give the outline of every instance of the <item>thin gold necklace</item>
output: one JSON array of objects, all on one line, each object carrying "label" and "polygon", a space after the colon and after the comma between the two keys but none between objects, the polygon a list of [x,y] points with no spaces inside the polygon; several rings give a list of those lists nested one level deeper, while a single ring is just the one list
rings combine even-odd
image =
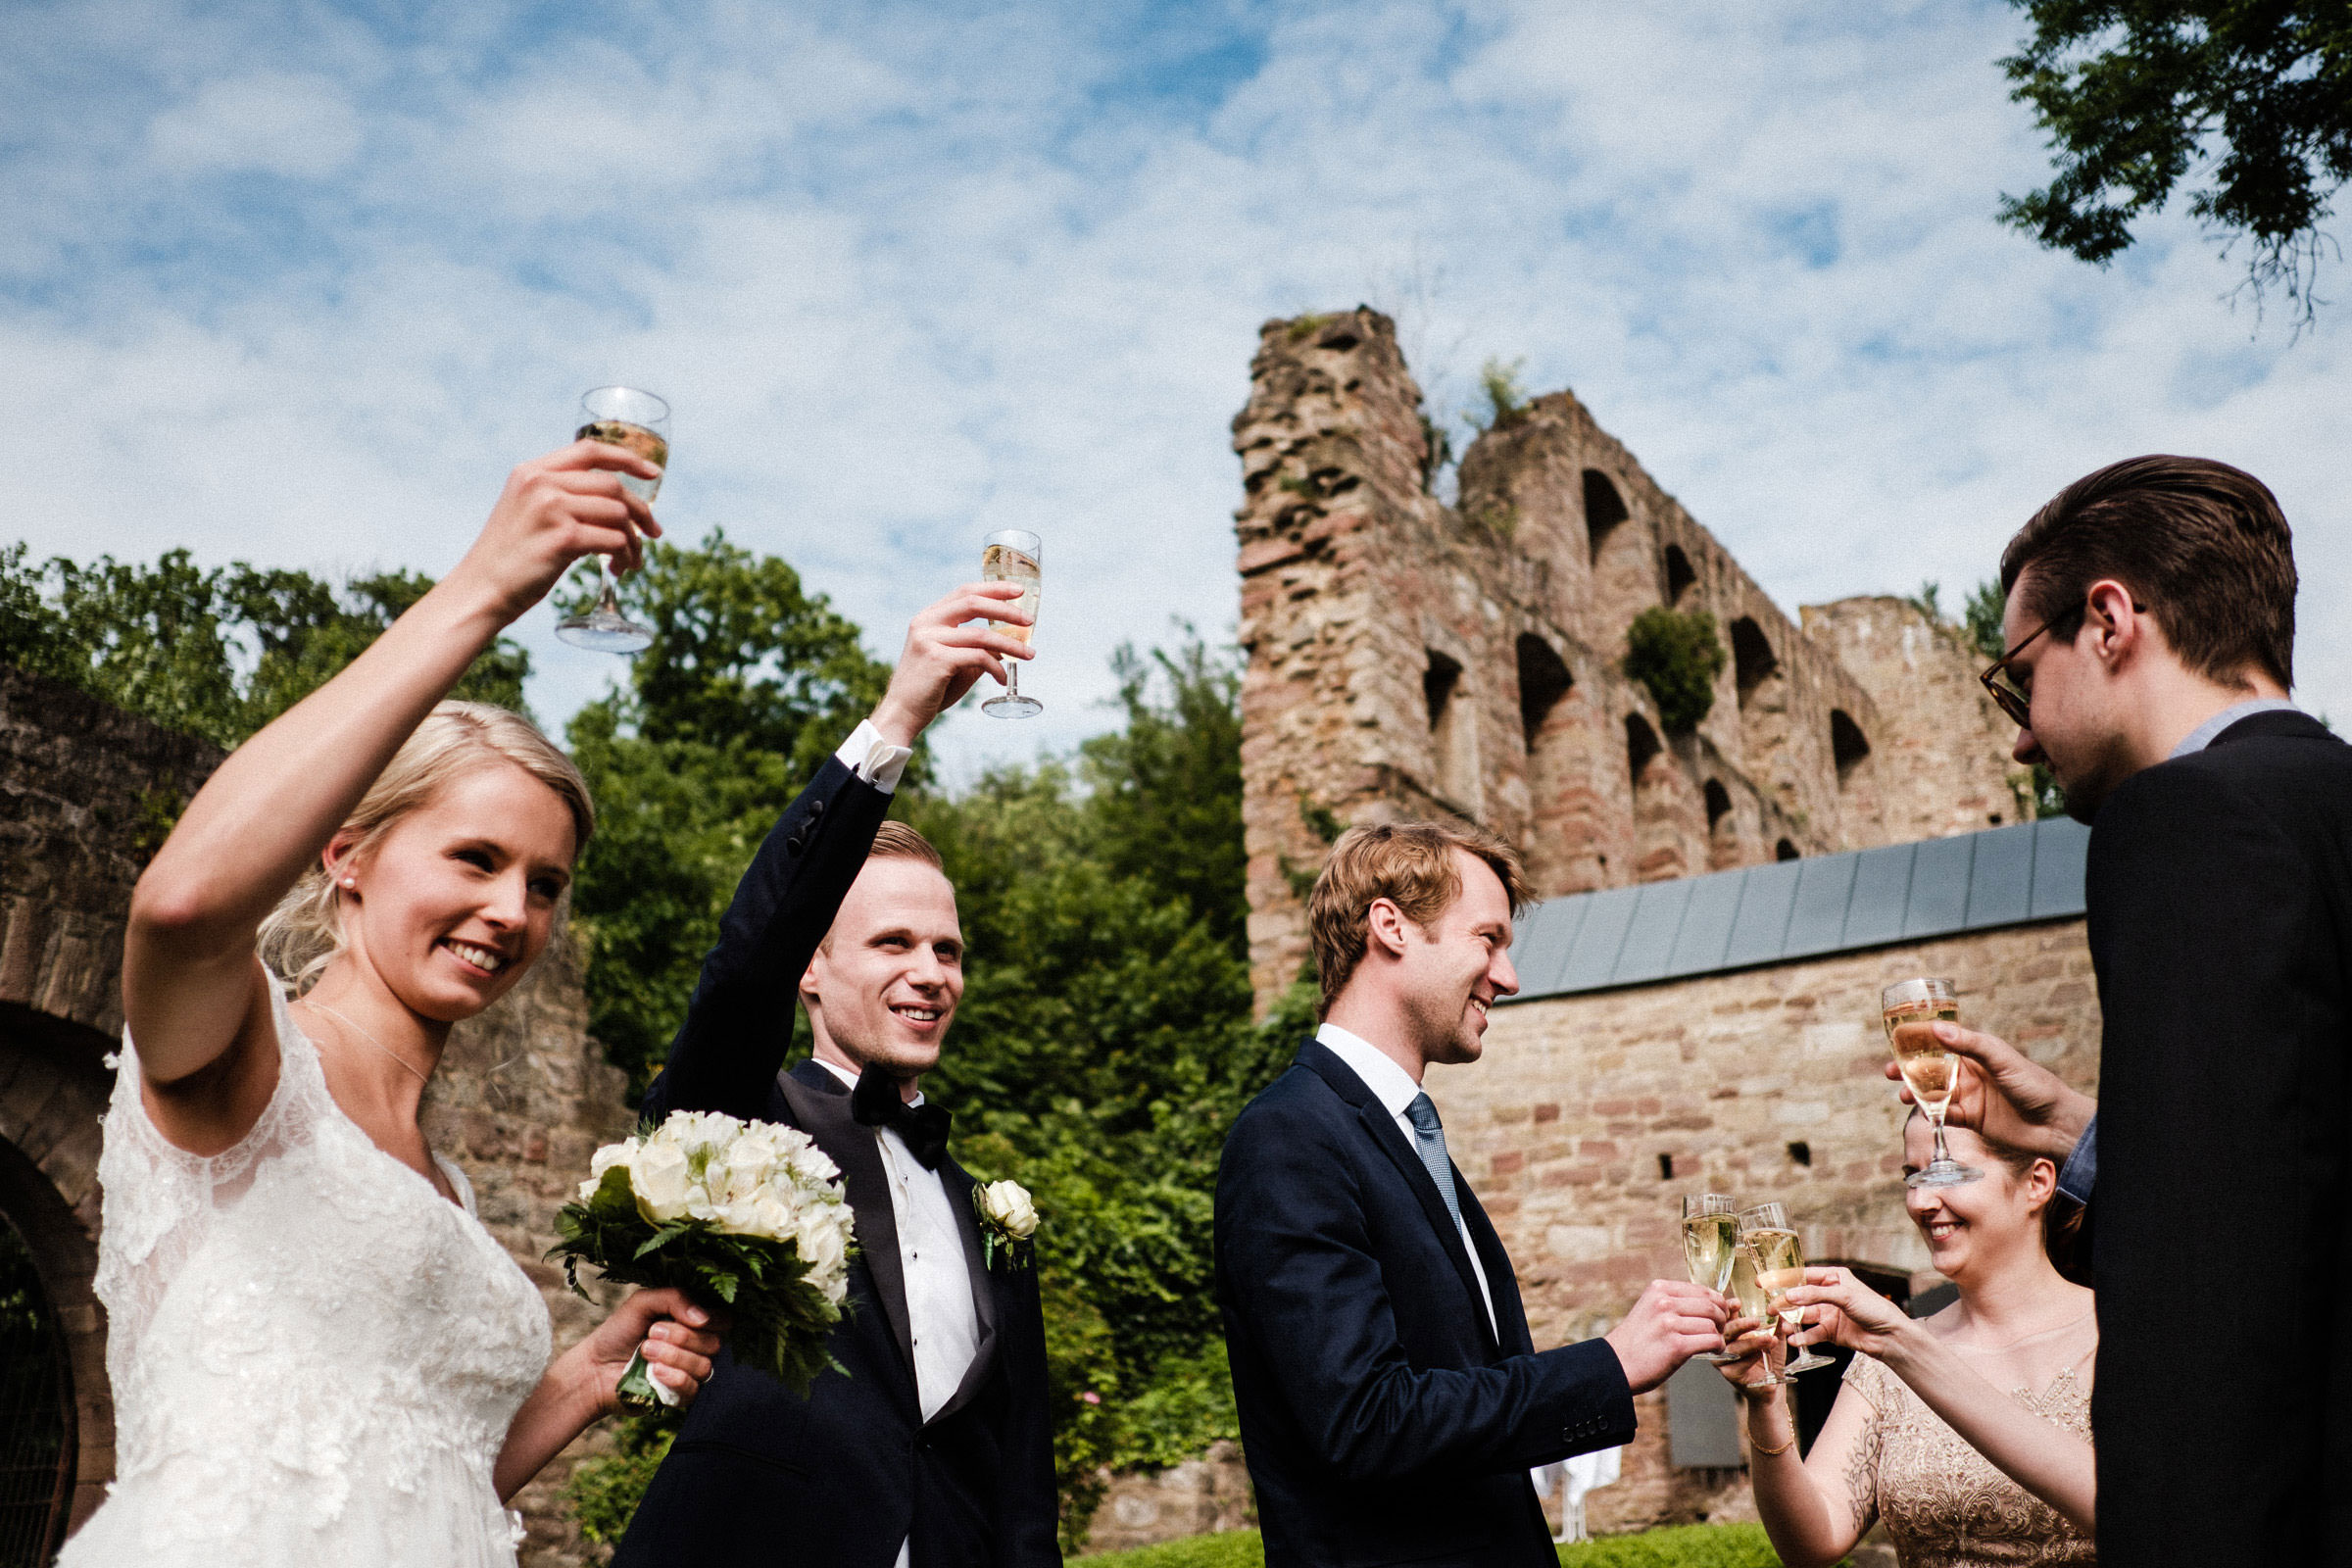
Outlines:
[{"label": "thin gold necklace", "polygon": [[427,1075],[376,1038],[332,1007],[309,998],[303,998],[304,1004],[333,1018],[389,1056],[414,1075],[421,1085],[430,1085]]}]

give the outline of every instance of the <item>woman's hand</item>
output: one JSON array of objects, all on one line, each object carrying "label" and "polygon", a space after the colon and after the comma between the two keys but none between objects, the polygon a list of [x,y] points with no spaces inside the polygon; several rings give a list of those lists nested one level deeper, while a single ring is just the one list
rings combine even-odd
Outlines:
[{"label": "woman's hand", "polygon": [[1884,1359],[1896,1339],[1917,1328],[1901,1307],[1862,1283],[1843,1267],[1812,1267],[1805,1269],[1805,1283],[1792,1287],[1771,1302],[1775,1310],[1808,1307],[1819,1308],[1789,1342],[1793,1348],[1827,1342]]},{"label": "woman's hand", "polygon": [[610,554],[616,574],[642,565],[642,535],[660,537],[662,531],[646,502],[624,489],[619,473],[653,480],[662,470],[635,453],[615,445],[582,439],[553,453],[515,466],[477,540],[449,576],[485,596],[502,624],[511,623],[544,597],[572,563],[591,554]]},{"label": "woman's hand", "polygon": [[1779,1372],[1778,1362],[1785,1362],[1787,1353],[1773,1328],[1771,1319],[1736,1316],[1724,1325],[1725,1349],[1740,1359],[1714,1363],[1720,1374],[1741,1392],[1760,1392],[1775,1385],[1764,1381]]},{"label": "woman's hand", "polygon": [[711,1360],[721,1346],[721,1335],[710,1314],[677,1289],[644,1289],[627,1298],[580,1346],[587,1362],[586,1372],[603,1414],[618,1408],[617,1383],[642,1345],[652,1378],[678,1396],[679,1408],[691,1403],[712,1371]]}]

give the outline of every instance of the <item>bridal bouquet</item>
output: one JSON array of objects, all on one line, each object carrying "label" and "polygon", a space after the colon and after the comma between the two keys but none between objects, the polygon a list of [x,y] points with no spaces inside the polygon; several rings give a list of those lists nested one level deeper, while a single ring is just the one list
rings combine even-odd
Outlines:
[{"label": "bridal bouquet", "polygon": [[[854,1242],[853,1219],[834,1161],[799,1129],[682,1109],[641,1135],[598,1150],[576,1200],[556,1216],[561,1242],[547,1256],[563,1258],[571,1289],[582,1295],[576,1268],[592,1263],[608,1281],[681,1289],[706,1305],[722,1304],[733,1313],[727,1340],[738,1361],[767,1371],[805,1397],[815,1375],[837,1365],[825,1346],[826,1335],[841,1319]],[[667,1388],[649,1378],[641,1351],[620,1380],[622,1397],[638,1403],[675,1402]]]}]

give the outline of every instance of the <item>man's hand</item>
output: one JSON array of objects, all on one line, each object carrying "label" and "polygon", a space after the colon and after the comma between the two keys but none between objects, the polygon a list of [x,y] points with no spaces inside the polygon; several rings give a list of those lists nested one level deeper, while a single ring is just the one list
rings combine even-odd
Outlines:
[{"label": "man's hand", "polygon": [[1631,1391],[1637,1395],[1657,1387],[1693,1354],[1724,1348],[1722,1327],[1731,1315],[1732,1304],[1727,1298],[1694,1283],[1658,1279],[1651,1282],[1622,1321],[1604,1337],[1618,1356]]},{"label": "man's hand", "polygon": [[[1938,1021],[1935,1032],[1947,1051],[1965,1058],[1969,1065],[1958,1073],[1946,1115],[1947,1121],[2064,1164],[2096,1110],[2096,1102],[1996,1037]],[[1888,1061],[1885,1076],[1900,1081],[1899,1066]],[[1915,1102],[1907,1086],[1899,1092],[1903,1103]]]},{"label": "man's hand", "polygon": [[914,616],[884,699],[871,716],[876,728],[889,744],[910,747],[930,721],[960,700],[985,672],[1005,683],[1004,658],[1034,658],[1027,644],[990,628],[988,619],[1029,626],[1035,618],[1013,608],[1022,587],[1008,582],[967,583]]}]

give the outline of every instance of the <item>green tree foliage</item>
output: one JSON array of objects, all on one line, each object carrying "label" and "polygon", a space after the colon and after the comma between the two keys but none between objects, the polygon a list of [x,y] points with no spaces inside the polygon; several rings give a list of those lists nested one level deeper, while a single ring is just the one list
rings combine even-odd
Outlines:
[{"label": "green tree foliage", "polygon": [[[59,557],[32,565],[22,543],[0,550],[0,661],[67,681],[154,721],[233,748],[339,671],[434,584],[430,577],[401,570],[354,577],[338,589],[304,571],[255,567],[243,563],[203,570],[185,550],[169,551],[152,565],[102,559],[85,565]],[[468,669],[454,695],[522,710],[529,657],[520,646],[502,638]]]},{"label": "green tree foliage", "polygon": [[1471,411],[1466,417],[1481,430],[1492,428],[1507,428],[1526,415],[1528,395],[1520,380],[1525,360],[1515,360],[1506,364],[1497,357],[1490,357],[1482,367],[1479,379],[1488,404],[1483,420],[1478,411]]},{"label": "green tree foliage", "polygon": [[1628,628],[1628,652],[1623,664],[1626,675],[1648,688],[1667,730],[1685,734],[1694,729],[1712,708],[1715,683],[1728,661],[1713,615],[1704,610],[1679,612],[1655,605],[1638,614]]},{"label": "green tree foliage", "polygon": [[[2004,639],[2005,592],[1998,580],[1989,579],[1980,583],[1967,597],[1963,613],[1963,628],[1977,651],[1988,665],[2008,651]],[[2046,764],[2036,763],[2033,766],[2034,807],[2036,817],[2054,817],[2066,814],[2065,795]]]},{"label": "green tree foliage", "polygon": [[[641,1093],[668,1049],[736,882],[774,819],[881,697],[890,670],[863,653],[858,628],[804,587],[786,562],[746,552],[715,530],[697,547],[652,543],[644,570],[620,580],[619,596],[630,616],[655,632],[654,644],[623,666],[623,683],[575,713],[565,736],[598,805],[599,826],[579,868],[571,904],[589,938],[591,1025],[612,1062],[631,1074],[632,1094]],[[577,596],[594,593],[591,572]]]},{"label": "green tree foliage", "polygon": [[2177,187],[2200,170],[2205,179],[2189,196],[2188,211],[2230,244],[2248,242],[2248,283],[2256,293],[2280,284],[2308,319],[2330,198],[2352,174],[2352,7],[2282,0],[2016,0],[2034,29],[2018,54],[2001,62],[2020,101],[2031,102],[2056,155],[2056,175],[2046,187],[2001,203],[2001,220],[2051,247],[2103,266],[2132,243],[2133,220],[2164,207]]}]

